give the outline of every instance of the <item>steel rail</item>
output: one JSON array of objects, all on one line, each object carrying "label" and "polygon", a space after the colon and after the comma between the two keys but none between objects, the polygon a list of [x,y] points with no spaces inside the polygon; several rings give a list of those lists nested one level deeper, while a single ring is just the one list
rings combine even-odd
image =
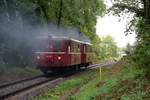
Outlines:
[{"label": "steel rail", "polygon": [[[1,85],[0,88],[0,100],[4,100],[6,98],[10,97],[19,93],[30,89],[43,84],[54,80],[56,79],[63,78],[63,79],[69,77],[67,76],[71,76],[75,74],[75,73],[78,74],[77,72],[72,72],[74,73],[67,73],[67,74],[65,73],[64,75],[58,76],[53,77],[49,78],[42,79],[42,77],[45,75],[41,75],[33,77],[28,79],[24,79],[22,80],[16,81],[6,84]],[[101,63],[88,66],[87,69],[99,68],[97,67],[101,66],[107,66],[115,64],[117,62],[104,62],[106,63]],[[4,92],[6,88],[6,92],[4,94],[3,90]],[[84,70],[84,69],[80,71],[78,72],[80,72]],[[19,89],[19,85],[21,86]]]}]

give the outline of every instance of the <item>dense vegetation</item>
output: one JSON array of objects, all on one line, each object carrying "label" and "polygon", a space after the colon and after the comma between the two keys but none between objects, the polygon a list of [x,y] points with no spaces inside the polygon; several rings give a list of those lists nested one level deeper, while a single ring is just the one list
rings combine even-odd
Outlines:
[{"label": "dense vegetation", "polygon": [[134,14],[133,19],[129,24],[127,31],[127,34],[129,34],[133,31],[136,31],[137,37],[137,42],[135,46],[133,47],[132,51],[130,51],[129,57],[136,65],[134,66],[136,66],[142,70],[144,70],[147,77],[149,77],[150,75],[149,73],[150,69],[150,65],[149,61],[150,57],[150,24],[150,1],[148,0],[115,0],[114,4],[111,9],[114,13],[114,14],[121,15],[126,14],[131,15],[129,14]]},{"label": "dense vegetation", "polygon": [[[99,38],[95,33],[95,28],[97,16],[101,16],[104,15],[105,7],[103,0],[0,0],[0,63],[0,67],[4,68],[7,66],[15,66],[23,67],[30,66],[34,65],[33,55],[35,42],[33,42],[35,36],[39,35],[43,35],[51,31],[53,27],[57,28],[58,30],[64,28],[76,29],[75,34],[85,35],[90,38],[93,44],[93,48],[94,54],[95,59],[106,59],[117,56],[117,48],[115,43],[110,36]],[[65,91],[64,89],[68,88],[71,84],[71,88],[75,86],[80,86],[76,89],[82,87],[80,83],[82,82],[86,84],[81,90],[81,94],[74,95],[69,95],[69,98],[74,98],[79,95],[81,98],[83,93],[84,97],[86,94],[90,96],[88,97],[94,100],[95,96],[106,99],[110,99],[112,98],[125,100],[128,99],[141,99],[144,97],[148,98],[149,90],[150,67],[150,27],[150,0],[113,0],[113,6],[108,10],[114,13],[112,14],[119,15],[134,15],[133,18],[129,24],[126,33],[127,35],[132,33],[132,31],[135,31],[137,35],[137,41],[134,47],[127,45],[127,52],[128,56],[123,60],[123,64],[121,66],[117,65],[119,70],[112,68],[112,73],[109,74],[110,70],[104,75],[110,75],[103,80],[102,84],[99,85],[99,81],[97,77],[88,83],[87,81],[92,75],[88,73],[88,75],[83,75],[83,77],[77,77],[77,79],[70,80],[65,83],[65,85],[60,85],[60,87],[56,88],[56,92],[54,89],[54,96],[58,97],[57,93],[57,89],[61,91]],[[0,75],[4,71],[0,69]],[[99,76],[97,71],[95,76]],[[62,87],[66,85],[67,87]],[[50,93],[50,97],[52,96]]]},{"label": "dense vegetation", "polygon": [[100,82],[99,71],[98,69],[88,71],[83,74],[75,76],[68,80],[67,80],[54,88],[49,90],[49,91],[42,94],[38,97],[35,98],[35,100],[40,100],[42,99],[47,100],[51,99],[52,100],[66,99],[64,100],[150,100],[148,99],[150,95],[149,82],[143,77],[145,76],[140,77],[138,76],[143,75],[143,71],[139,69],[138,70],[134,67],[132,67],[129,63],[127,59],[122,59],[121,61],[116,64],[112,66],[106,67],[102,67],[102,79]]},{"label": "dense vegetation", "polygon": [[34,48],[35,42],[33,42],[35,36],[39,35],[40,34],[45,35],[43,34],[48,33],[53,29],[51,28],[56,27],[59,29],[63,27],[64,28],[69,27],[70,29],[74,28],[77,30],[75,34],[84,34],[89,37],[92,41],[94,45],[94,49],[95,55],[97,55],[99,49],[96,48],[99,46],[100,39],[95,33],[95,28],[97,17],[98,16],[102,16],[105,9],[105,5],[103,4],[103,0],[49,0],[0,0],[0,33],[0,65],[3,66],[20,66],[24,67],[26,66],[30,66],[35,63],[33,63],[33,57],[32,59]]},{"label": "dense vegetation", "polygon": [[113,59],[118,57],[119,55],[119,50],[117,49],[119,49],[116,44],[116,43],[112,37],[108,35],[109,36],[103,37],[101,37],[101,41],[100,46],[99,56],[97,57],[102,57],[100,59],[104,60],[109,59]]},{"label": "dense vegetation", "polygon": [[[111,38],[105,38],[100,39],[95,33],[95,28],[97,16],[101,16],[104,15],[105,7],[103,0],[91,0],[93,1],[85,0],[29,0],[1,0],[0,3],[0,24],[1,22],[0,29],[0,66],[28,66],[33,64],[33,58],[31,57],[33,54],[34,48],[33,38],[37,35],[47,33],[53,28],[52,26],[59,28],[63,27],[67,27],[76,28],[77,30],[76,34],[84,34],[89,37],[92,41],[95,58],[104,59],[113,57],[117,56],[115,43],[113,42]],[[150,9],[150,4],[148,0],[116,0],[112,3],[115,4],[109,10],[118,15],[129,14],[134,14],[133,21],[132,19],[127,30],[127,34],[131,34],[131,31],[136,31],[137,37],[137,42],[134,48],[129,53],[131,59],[135,62],[136,66],[137,66],[143,69],[148,73],[149,69],[150,49],[150,43],[149,45],[150,39],[149,29],[150,23],[150,12],[149,7]],[[107,52],[111,49],[114,52]],[[108,44],[111,48],[106,48]],[[109,42],[110,39],[110,44]]]}]

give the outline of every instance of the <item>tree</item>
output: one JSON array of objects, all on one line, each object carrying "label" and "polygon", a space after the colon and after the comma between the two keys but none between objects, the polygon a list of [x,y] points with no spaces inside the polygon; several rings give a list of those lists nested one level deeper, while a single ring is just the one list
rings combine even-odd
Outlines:
[{"label": "tree", "polygon": [[128,43],[126,46],[125,53],[129,55],[130,54],[132,53],[132,46]]},{"label": "tree", "polygon": [[108,59],[116,57],[118,57],[118,50],[117,52],[118,49],[116,43],[115,43],[113,38],[110,36],[105,36],[107,37],[103,37],[101,40],[100,46],[100,50],[99,54],[102,56],[99,56],[103,59]]},{"label": "tree", "polygon": [[135,32],[136,30],[137,38],[137,42],[134,48],[134,50],[132,56],[131,55],[132,61],[133,61],[139,66],[137,67],[144,69],[146,72],[147,75],[148,73],[150,77],[149,70],[150,72],[150,65],[149,61],[150,57],[150,33],[149,35],[150,29],[150,1],[148,0],[115,0],[115,2],[112,8],[111,9],[115,14],[128,13],[135,13],[134,18],[131,22],[128,30],[131,30],[131,27],[134,27]]},{"label": "tree", "polygon": [[[46,31],[45,30],[41,32],[42,28],[49,30],[50,25],[48,24],[52,24],[61,27],[70,27],[77,28],[79,32],[75,33],[80,33],[85,35],[89,37],[95,45],[97,45],[98,41],[97,36],[95,33],[95,28],[97,16],[102,16],[105,10],[105,6],[103,2],[103,0],[0,0],[0,24],[1,22],[0,29],[0,51],[1,49],[0,56],[0,62],[4,62],[9,64],[12,66],[19,66],[22,64],[24,66],[32,65],[31,64],[31,55],[33,52],[33,48],[34,50],[32,43],[29,41],[33,40],[33,37],[39,34],[37,33],[43,33]],[[96,48],[94,48],[96,52],[98,52]],[[18,61],[19,62],[21,63],[18,65]],[[13,47],[11,46],[14,45]]]}]

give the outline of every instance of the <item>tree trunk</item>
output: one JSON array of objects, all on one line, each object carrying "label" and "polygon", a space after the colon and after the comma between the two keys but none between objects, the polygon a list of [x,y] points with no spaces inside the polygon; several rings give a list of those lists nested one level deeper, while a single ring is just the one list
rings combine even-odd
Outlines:
[{"label": "tree trunk", "polygon": [[57,25],[59,29],[61,23],[62,13],[63,4],[63,0],[60,0],[60,8],[58,18],[58,22]]},{"label": "tree trunk", "polygon": [[38,0],[37,0],[37,4],[38,4],[40,8],[39,8],[43,13],[47,23],[47,25],[50,21],[45,7],[42,3],[43,2],[41,2]]},{"label": "tree trunk", "polygon": [[150,0],[143,0],[144,4],[144,8],[145,18],[148,24],[150,24]]}]

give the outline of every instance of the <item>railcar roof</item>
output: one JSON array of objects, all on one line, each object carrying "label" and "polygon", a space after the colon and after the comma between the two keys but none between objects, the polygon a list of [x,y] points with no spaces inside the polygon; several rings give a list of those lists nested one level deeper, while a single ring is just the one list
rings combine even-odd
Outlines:
[{"label": "railcar roof", "polygon": [[42,36],[38,38],[49,38],[56,39],[69,40],[83,44],[92,45],[90,42],[87,42],[75,39],[70,37],[60,36]]},{"label": "railcar roof", "polygon": [[89,42],[87,42],[75,39],[74,38],[66,37],[60,36],[62,37],[56,36],[55,36],[51,38],[61,39],[72,40],[70,41],[78,42],[82,44],[93,45]]}]

